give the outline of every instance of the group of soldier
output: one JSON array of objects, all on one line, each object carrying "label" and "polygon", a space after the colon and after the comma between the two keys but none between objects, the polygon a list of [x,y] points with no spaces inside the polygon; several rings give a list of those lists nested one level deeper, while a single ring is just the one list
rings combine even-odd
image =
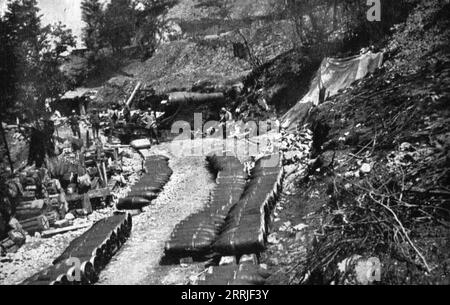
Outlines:
[{"label": "group of soldier", "polygon": [[[150,139],[152,139],[159,144],[158,131],[158,126],[155,111],[150,108],[146,111],[136,111],[132,117],[131,110],[126,106],[120,114],[117,110],[111,110],[108,116],[110,136],[111,136],[116,124],[120,117],[128,124],[131,122],[144,126]],[[89,121],[92,127],[92,134],[94,139],[99,139],[99,134],[101,127],[101,123],[100,112],[96,110],[93,110],[89,117]],[[80,123],[80,118],[74,110],[69,118],[69,123],[73,136],[76,137],[81,138]]]}]

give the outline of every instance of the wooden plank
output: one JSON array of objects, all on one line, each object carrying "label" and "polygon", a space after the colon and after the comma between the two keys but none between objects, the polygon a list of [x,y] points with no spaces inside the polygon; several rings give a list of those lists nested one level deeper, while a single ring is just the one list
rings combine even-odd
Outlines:
[{"label": "wooden plank", "polygon": [[[106,197],[111,195],[111,192],[109,188],[102,188],[100,189],[90,190],[88,193],[89,199],[101,198]],[[66,197],[67,202],[80,201],[84,199],[84,195],[82,194],[73,194],[71,195],[67,195]]]},{"label": "wooden plank", "polygon": [[100,189],[91,190],[88,192],[90,200],[91,199],[93,198],[106,197],[111,195],[111,193],[110,188],[102,188]]},{"label": "wooden plank", "polygon": [[42,232],[41,237],[46,238],[47,238],[51,237],[55,235],[64,233],[81,229],[86,228],[91,226],[93,224],[83,224],[85,225],[72,226],[58,229],[54,229],[48,230]]},{"label": "wooden plank", "polygon": [[109,144],[104,146],[106,147],[104,148],[109,148],[113,149],[118,148],[129,148],[132,146],[130,145],[113,144]]}]

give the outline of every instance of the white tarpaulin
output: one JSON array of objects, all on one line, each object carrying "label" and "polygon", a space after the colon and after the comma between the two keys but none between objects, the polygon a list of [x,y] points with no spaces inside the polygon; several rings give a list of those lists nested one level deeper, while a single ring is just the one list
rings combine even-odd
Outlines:
[{"label": "white tarpaulin", "polygon": [[325,58],[322,62],[316,76],[311,83],[310,91],[290,110],[282,117],[282,126],[287,128],[296,123],[301,118],[305,116],[304,112],[306,108],[304,104],[317,105],[326,98],[337,94],[339,90],[349,87],[355,81],[364,78],[367,74],[372,73],[381,66],[383,59],[383,53],[374,53],[370,52],[356,56],[338,59],[332,58]]}]

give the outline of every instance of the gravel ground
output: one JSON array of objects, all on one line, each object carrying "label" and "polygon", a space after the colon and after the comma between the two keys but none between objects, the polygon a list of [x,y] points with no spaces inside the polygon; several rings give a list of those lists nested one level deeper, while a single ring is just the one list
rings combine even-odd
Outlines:
[{"label": "gravel ground", "polygon": [[120,251],[101,274],[99,284],[123,284],[127,285],[138,284],[185,284],[191,276],[202,271],[202,266],[194,264],[184,267],[178,265],[174,266],[160,266],[159,263],[164,251],[164,246],[176,224],[200,209],[206,204],[210,192],[214,186],[214,182],[210,173],[206,167],[205,156],[188,157],[176,156],[169,144],[158,145],[145,154],[162,154],[170,157],[170,166],[174,172],[169,182],[161,193],[151,206],[145,208],[143,213],[133,218],[133,228],[131,237]]},{"label": "gravel ground", "polygon": [[[176,224],[202,208],[206,204],[210,192],[215,184],[212,176],[206,167],[205,157],[208,152],[223,149],[223,142],[214,140],[203,142],[203,149],[191,156],[192,152],[191,148],[197,149],[201,146],[199,140],[185,142],[181,141],[162,144],[142,153],[145,155],[160,154],[170,157],[170,166],[174,172],[170,180],[156,200],[140,214],[134,217],[132,235],[100,275],[99,283],[104,285],[111,284],[187,284],[191,278],[204,270],[204,264],[160,266],[159,262],[163,255],[164,246]],[[46,239],[28,237],[27,242],[17,253],[0,258],[0,284],[17,284],[50,265],[55,258],[62,253],[72,240],[80,235],[89,228],[56,236]],[[97,211],[83,219],[77,219],[77,224],[84,222],[93,222],[110,215],[113,211],[112,207],[101,211]],[[139,155],[135,153],[131,153],[125,165],[137,171],[141,163]],[[128,186],[116,195],[120,197],[125,196]],[[245,156],[239,156],[242,162],[246,160]],[[184,155],[181,151],[189,151],[188,156]],[[241,140],[238,145],[243,145]],[[230,145],[235,144],[230,141]]]},{"label": "gravel ground", "polygon": [[[165,243],[169,238],[176,224],[205,206],[210,192],[216,184],[206,166],[205,156],[210,152],[224,149],[224,144],[222,140],[213,139],[203,140],[197,140],[191,141],[176,141],[159,145],[154,147],[143,155],[160,154],[170,157],[170,166],[174,172],[169,182],[165,187],[163,191],[154,202],[152,206],[146,207],[143,213],[133,218],[133,228],[131,237],[120,251],[101,274],[99,283],[104,285],[117,284],[121,285],[148,284],[176,285],[189,283],[193,278],[204,270],[204,263],[197,264],[162,266],[159,263],[163,255]],[[245,161],[248,157],[243,154],[245,141],[228,140],[226,150],[236,152],[241,161]],[[278,136],[272,134],[269,138],[274,142]],[[232,148],[237,144],[236,150]]]}]

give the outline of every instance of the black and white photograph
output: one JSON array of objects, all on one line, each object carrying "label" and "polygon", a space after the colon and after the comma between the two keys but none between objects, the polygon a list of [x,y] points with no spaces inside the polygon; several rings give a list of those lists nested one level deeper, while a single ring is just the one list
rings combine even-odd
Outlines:
[{"label": "black and white photograph", "polygon": [[155,297],[163,292],[175,304],[225,303],[268,304],[284,295],[297,294],[299,286],[449,286],[450,282],[450,0],[0,0],[0,286],[37,285],[163,286],[163,290],[148,290]]}]

